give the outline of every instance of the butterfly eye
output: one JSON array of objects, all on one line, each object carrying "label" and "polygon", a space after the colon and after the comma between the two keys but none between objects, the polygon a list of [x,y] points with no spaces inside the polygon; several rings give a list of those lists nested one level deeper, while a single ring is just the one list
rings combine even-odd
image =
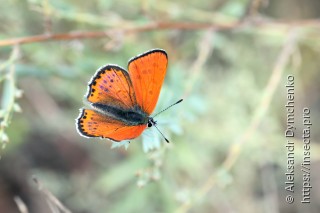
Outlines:
[{"label": "butterfly eye", "polygon": [[147,126],[150,127],[154,126],[158,123],[151,117],[150,116],[148,122]]}]

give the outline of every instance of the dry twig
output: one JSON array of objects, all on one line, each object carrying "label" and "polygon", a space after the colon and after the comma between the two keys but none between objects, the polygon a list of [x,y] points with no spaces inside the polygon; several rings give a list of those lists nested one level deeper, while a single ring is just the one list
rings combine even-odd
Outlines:
[{"label": "dry twig", "polygon": [[37,184],[39,191],[41,191],[45,196],[49,204],[50,208],[51,207],[50,205],[55,205],[55,207],[56,207],[64,213],[72,213],[69,209],[62,204],[48,189],[46,189],[43,185],[37,178],[33,177],[33,181]]},{"label": "dry twig", "polygon": [[282,27],[286,28],[299,27],[320,27],[320,20],[316,19],[305,20],[291,21],[286,21],[276,20],[272,21],[268,20],[250,20],[246,20],[240,21],[224,24],[200,23],[190,22],[159,22],[149,23],[142,26],[138,26],[127,28],[119,28],[109,29],[105,31],[98,31],[72,32],[57,34],[45,34],[16,38],[0,40],[0,46],[9,46],[19,44],[23,44],[39,42],[54,41],[64,40],[83,39],[91,39],[96,38],[111,37],[116,32],[126,34],[135,33],[139,33],[152,31],[169,30],[191,30],[212,29],[216,31],[222,31],[236,29],[240,28],[244,25],[254,27]]},{"label": "dry twig", "polygon": [[18,208],[20,212],[21,213],[29,213],[28,209],[26,205],[22,200],[20,197],[16,196],[14,198],[15,203],[16,203]]}]

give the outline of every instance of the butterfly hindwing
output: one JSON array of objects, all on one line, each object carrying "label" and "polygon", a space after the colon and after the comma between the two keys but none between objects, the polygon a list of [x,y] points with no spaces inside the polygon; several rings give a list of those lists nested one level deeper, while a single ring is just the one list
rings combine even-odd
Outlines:
[{"label": "butterfly hindwing", "polygon": [[110,139],[114,141],[119,141],[132,139],[138,137],[143,131],[147,126],[146,124],[142,125],[130,126],[127,125],[122,121],[117,120],[108,115],[102,114],[94,110],[86,109],[81,109],[80,114],[77,120],[77,126],[78,132],[82,135],[86,137],[97,137],[106,138]]},{"label": "butterfly hindwing", "polygon": [[134,91],[131,80],[127,71],[120,67],[115,65],[107,65],[100,68],[91,80],[88,86],[87,100],[92,103],[108,104],[112,103],[112,105],[123,108],[124,109],[128,109],[133,108],[136,104],[136,99]]},{"label": "butterfly hindwing", "polygon": [[160,92],[166,73],[167,66],[168,62],[167,54],[164,50],[156,49],[147,52],[138,56],[134,58],[129,61],[128,66],[129,73],[135,93],[136,97],[137,104],[141,107],[143,111],[150,115],[153,111],[156,105]]}]

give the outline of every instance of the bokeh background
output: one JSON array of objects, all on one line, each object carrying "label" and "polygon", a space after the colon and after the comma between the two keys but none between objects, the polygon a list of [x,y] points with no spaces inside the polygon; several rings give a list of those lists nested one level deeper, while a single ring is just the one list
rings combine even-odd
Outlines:
[{"label": "bokeh background", "polygon": [[[157,1],[151,0],[129,1],[94,0],[90,1],[34,0],[20,1],[1,1],[0,26],[0,122],[1,157],[0,164],[0,212],[9,213],[77,212],[81,213],[120,212],[235,212],[252,213],[273,212],[277,213],[320,212],[319,138],[320,98],[320,2],[316,0],[239,0]],[[172,143],[167,144],[155,130],[149,129],[138,139],[131,141],[129,146],[99,139],[86,139],[77,134],[74,121],[83,105],[83,97],[87,89],[87,82],[100,66],[110,63],[126,67],[129,58],[153,48],[165,49],[169,57],[169,67],[156,112],[184,97],[183,102],[157,117],[159,127]],[[288,74],[295,77],[295,138],[291,138],[295,144],[295,156],[294,203],[289,205],[285,199],[285,195],[292,194],[285,190],[287,163],[286,139],[284,133],[286,126],[286,84]],[[303,159],[302,128],[302,110],[305,106],[310,108],[312,121],[311,146],[311,204],[301,204],[302,194],[302,174],[300,165]]]}]

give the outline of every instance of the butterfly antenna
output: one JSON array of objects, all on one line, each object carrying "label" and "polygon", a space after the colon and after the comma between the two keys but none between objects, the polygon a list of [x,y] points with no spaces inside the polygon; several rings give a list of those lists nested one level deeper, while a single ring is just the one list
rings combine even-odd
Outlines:
[{"label": "butterfly antenna", "polygon": [[158,131],[160,133],[167,143],[169,143],[169,141],[158,128],[156,125],[154,125]]},{"label": "butterfly antenna", "polygon": [[175,105],[183,101],[183,99],[180,99],[180,100],[171,105],[159,112],[153,116],[152,115],[153,118],[160,114],[161,113],[165,111]]}]

